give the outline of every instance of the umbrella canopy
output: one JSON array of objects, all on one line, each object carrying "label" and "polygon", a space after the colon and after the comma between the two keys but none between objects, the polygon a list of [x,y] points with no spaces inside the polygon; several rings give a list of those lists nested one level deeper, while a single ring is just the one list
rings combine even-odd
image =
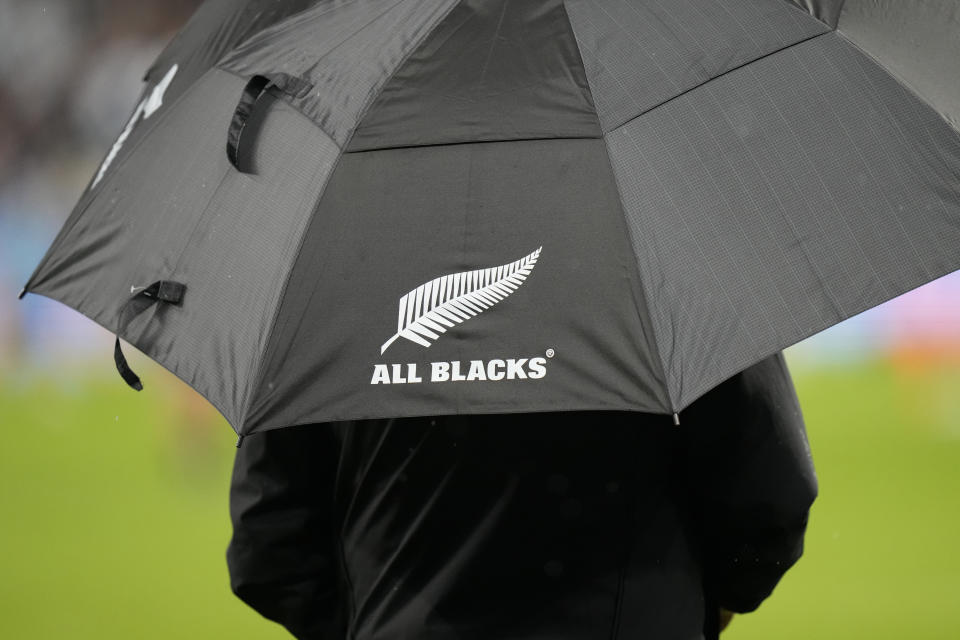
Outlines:
[{"label": "umbrella canopy", "polygon": [[[940,70],[953,75],[960,60],[960,20],[955,2],[900,2],[895,12],[857,1],[794,4],[780,0],[300,0],[209,0],[151,67],[142,99],[25,290],[63,301],[129,341],[204,394],[242,435],[293,424],[386,416],[603,409],[677,413],[720,381],[790,344],[960,267],[960,134],[949,122],[960,114],[956,81],[946,88],[933,72],[914,73],[926,49],[952,57]],[[881,34],[902,18],[939,35],[919,53]]]}]

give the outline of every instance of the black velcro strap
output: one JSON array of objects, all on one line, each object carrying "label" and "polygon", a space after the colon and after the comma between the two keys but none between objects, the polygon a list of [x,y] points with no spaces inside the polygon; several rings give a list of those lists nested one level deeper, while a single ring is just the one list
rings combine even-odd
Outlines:
[{"label": "black velcro strap", "polygon": [[173,281],[157,281],[133,295],[121,308],[115,343],[114,358],[118,371],[128,385],[138,391],[142,390],[143,386],[138,376],[131,370],[121,349],[119,335],[124,332],[127,326],[132,319],[153,305],[160,302],[178,305],[182,304],[186,288],[184,284]]},{"label": "black velcro strap", "polygon": [[153,295],[160,301],[170,303],[179,306],[182,302],[187,287],[181,283],[173,281],[159,281],[153,284],[159,285],[155,294],[151,290],[152,285],[142,292],[149,297]]},{"label": "black velcro strap", "polygon": [[241,172],[247,172],[239,167],[239,153],[241,137],[258,101],[264,93],[273,88],[285,94],[295,98],[302,98],[312,90],[313,86],[309,81],[284,73],[272,73],[263,75],[256,75],[250,78],[246,85],[236,108],[228,131],[226,152],[228,159],[234,168]]}]

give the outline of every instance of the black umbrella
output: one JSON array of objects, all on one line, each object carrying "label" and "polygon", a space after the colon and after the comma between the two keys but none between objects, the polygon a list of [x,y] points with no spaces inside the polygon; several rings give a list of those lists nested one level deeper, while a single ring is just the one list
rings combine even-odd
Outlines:
[{"label": "black umbrella", "polygon": [[[811,334],[960,267],[960,134],[947,120],[960,114],[956,77],[960,39],[956,4],[906,2],[895,12],[865,1],[811,4],[823,21],[784,0],[377,0],[275,2],[210,0],[149,70],[144,97],[25,290],[63,301],[134,344],[208,397],[241,435],[299,423],[384,416],[609,409],[677,413],[720,380]],[[892,35],[927,29],[937,36],[909,48]],[[117,345],[117,363],[128,382],[138,384]],[[948,59],[916,71],[929,52]],[[877,61],[915,82],[908,86]]]}]

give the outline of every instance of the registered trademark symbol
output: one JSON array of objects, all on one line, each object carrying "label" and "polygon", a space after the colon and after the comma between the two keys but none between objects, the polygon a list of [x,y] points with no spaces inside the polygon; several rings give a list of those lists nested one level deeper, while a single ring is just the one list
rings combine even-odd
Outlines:
[{"label": "registered trademark symbol", "polygon": [[546,354],[547,358],[552,358],[555,356],[555,352],[553,348],[550,348],[546,350]]}]

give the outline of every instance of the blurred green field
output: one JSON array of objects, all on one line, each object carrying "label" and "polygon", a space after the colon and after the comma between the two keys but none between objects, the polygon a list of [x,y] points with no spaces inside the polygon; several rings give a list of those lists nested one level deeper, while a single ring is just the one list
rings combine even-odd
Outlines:
[{"label": "blurred green field", "polygon": [[[247,609],[229,593],[224,554],[229,535],[227,493],[234,438],[229,426],[167,374],[156,368],[143,370],[149,389],[140,395],[129,391],[117,378],[80,370],[53,377],[0,372],[0,420],[4,426],[0,461],[0,638],[286,638],[288,634]],[[869,366],[795,373],[820,479],[820,495],[812,515],[805,556],[757,613],[736,618],[724,637],[733,640],[782,638],[960,639],[960,499],[960,366],[905,368],[879,361]]]}]

